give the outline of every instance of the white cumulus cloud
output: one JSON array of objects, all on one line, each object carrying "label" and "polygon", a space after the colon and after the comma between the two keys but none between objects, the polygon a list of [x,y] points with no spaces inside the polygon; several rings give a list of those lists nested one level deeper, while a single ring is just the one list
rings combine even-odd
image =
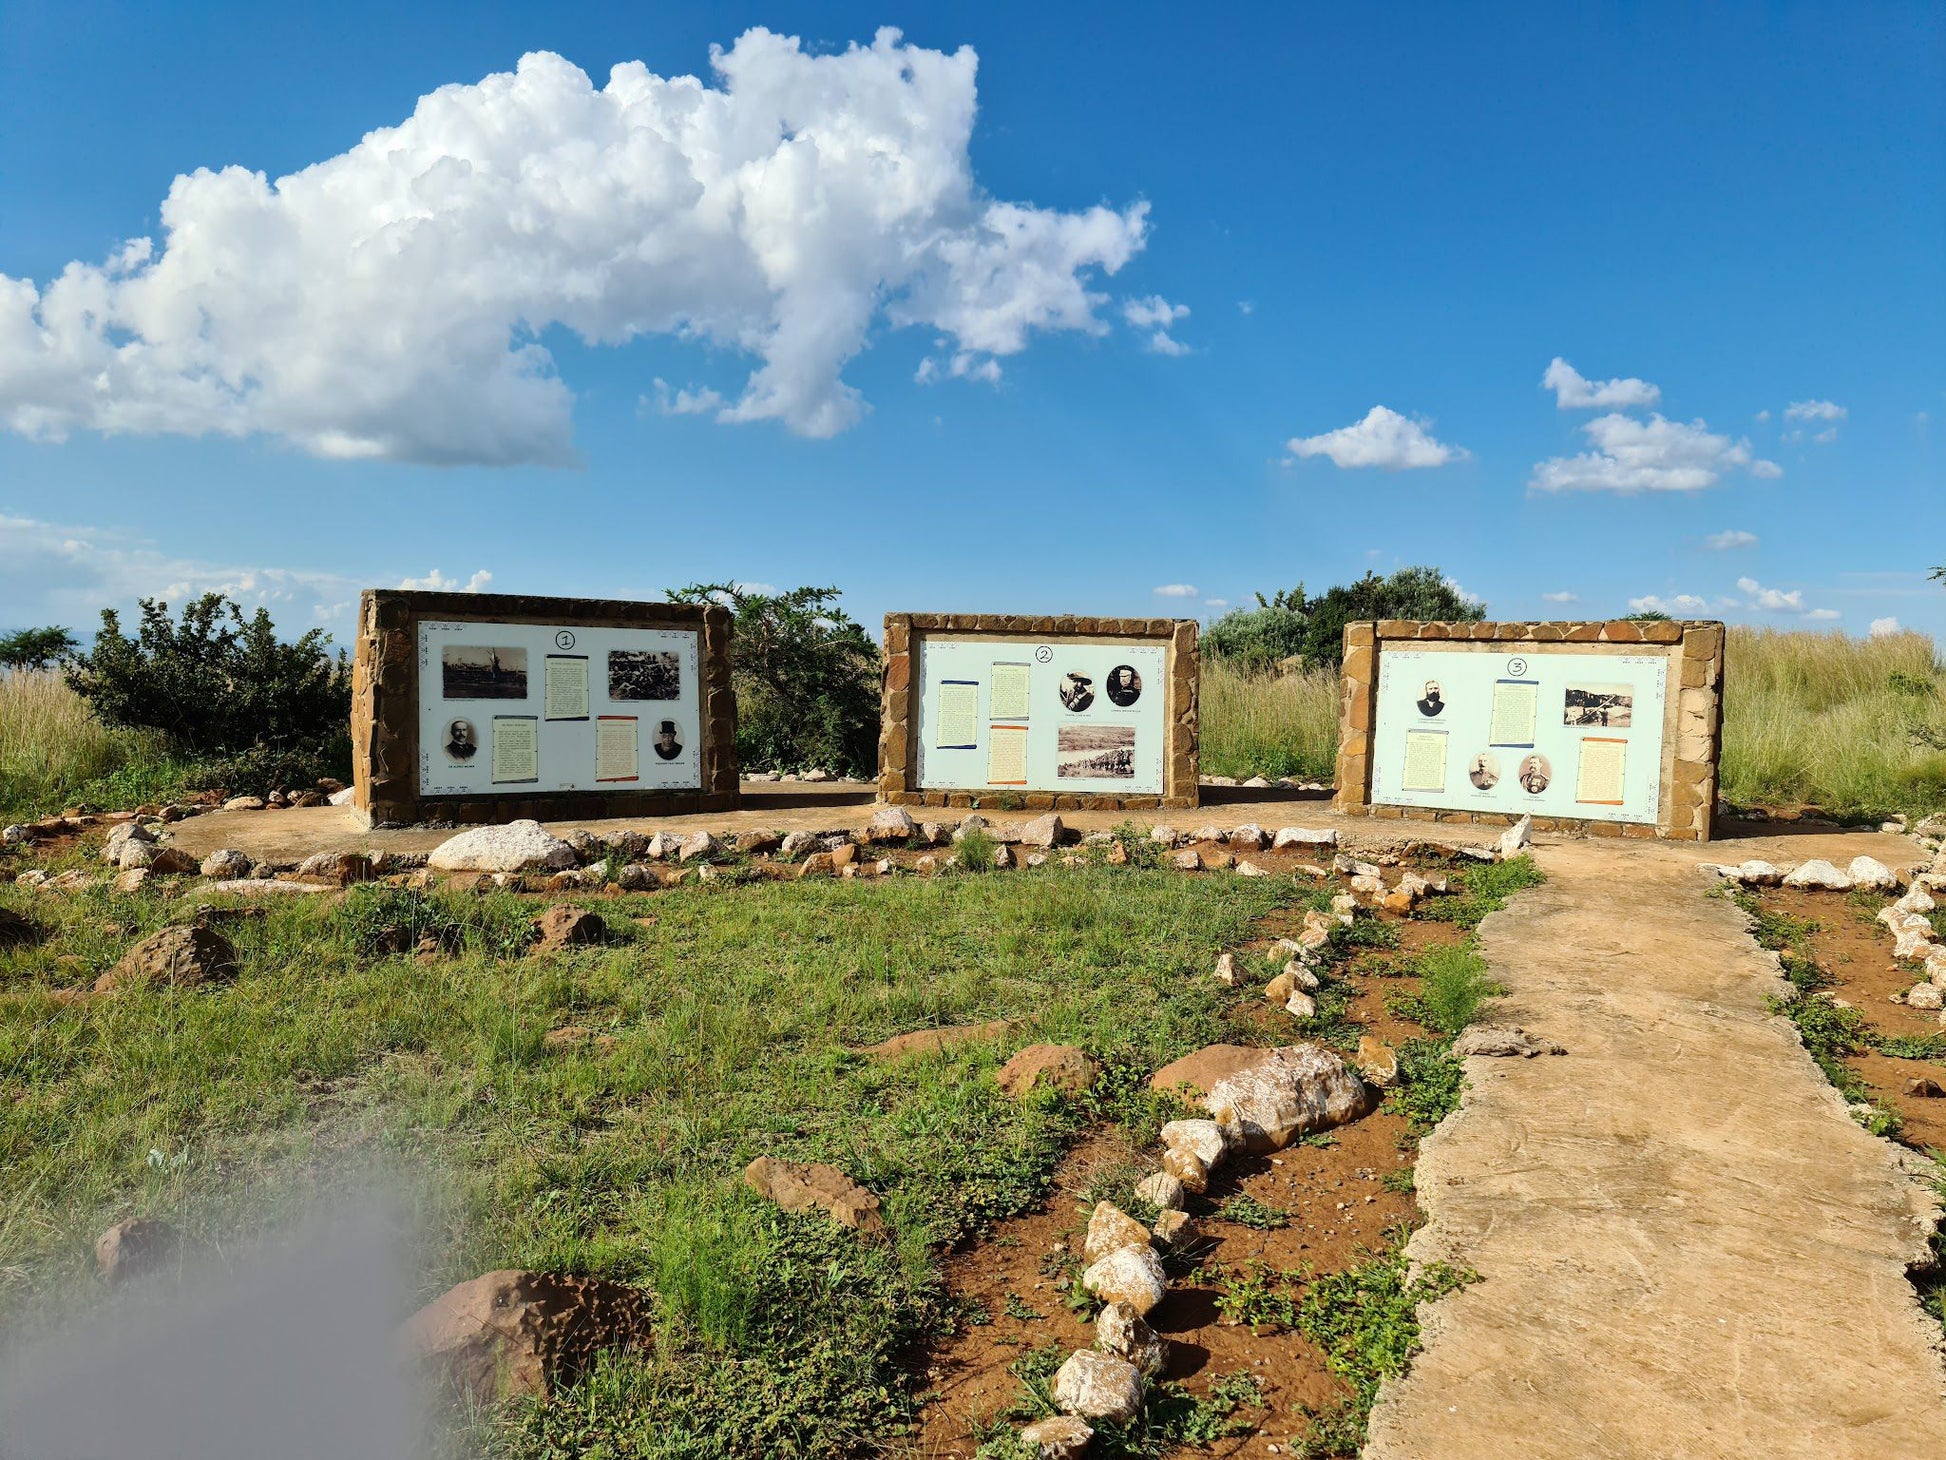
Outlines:
[{"label": "white cumulus cloud", "polygon": [[1585,423],[1580,429],[1589,437],[1596,450],[1537,463],[1528,486],[1536,491],[1603,490],[1631,493],[1646,491],[1695,491],[1715,485],[1727,471],[1738,467],[1757,477],[1772,478],[1782,475],[1775,463],[1755,457],[1748,442],[1709,432],[1701,419],[1684,425],[1655,414],[1645,421],[1613,412]]},{"label": "white cumulus cloud", "polygon": [[416,590],[479,593],[485,590],[492,581],[493,574],[485,569],[478,570],[465,582],[446,577],[436,566],[423,578],[406,578],[399,583],[398,587],[403,590]]},{"label": "white cumulus cloud", "polygon": [[1193,598],[1198,596],[1198,589],[1192,585],[1181,583],[1170,583],[1155,587],[1152,591],[1155,596],[1166,598]]},{"label": "white cumulus cloud", "polygon": [[1894,616],[1871,619],[1869,630],[1870,636],[1874,638],[1893,636],[1903,632],[1900,621]]},{"label": "white cumulus cloud", "polygon": [[967,150],[976,110],[976,54],[909,47],[893,29],[838,54],[808,54],[795,39],[755,28],[711,55],[713,78],[657,76],[637,61],[614,67],[602,88],[558,54],[529,53],[514,71],[433,91],[398,126],[376,129],[348,151],[275,181],[237,166],[178,176],[161,206],[162,245],[134,238],[100,264],[75,262],[44,285],[0,273],[0,425],[36,438],[59,439],[72,431],[271,434],[320,456],[498,464],[571,461],[571,396],[541,338],[558,326],[597,346],[665,333],[739,353],[755,363],[735,400],[689,402],[727,421],[777,420],[804,436],[828,436],[858,421],[866,405],[842,373],[881,319],[948,335],[977,378],[1043,331],[1105,332],[1094,278],[1118,271],[1146,242],[1146,204],[1064,211],[993,199],[976,185]]},{"label": "white cumulus cloud", "polygon": [[1742,577],[1737,580],[1738,589],[1748,597],[1752,606],[1765,611],[1792,613],[1801,613],[1805,611],[1802,590],[1784,591],[1766,587],[1751,577]]},{"label": "white cumulus cloud", "polygon": [[1802,421],[1823,421],[1834,422],[1844,420],[1848,415],[1847,408],[1827,400],[1814,399],[1788,404],[1783,413],[1785,420]]},{"label": "white cumulus cloud", "polygon": [[1541,596],[1544,601],[1560,604],[1574,604],[1580,601],[1578,594],[1571,591],[1559,591],[1557,592],[1545,592]]},{"label": "white cumulus cloud", "polygon": [[1585,378],[1564,359],[1557,356],[1551,362],[1543,377],[1542,386],[1555,392],[1559,409],[1650,407],[1658,403],[1662,394],[1658,386],[1633,377],[1594,381]]},{"label": "white cumulus cloud", "polygon": [[1124,320],[1137,331],[1150,331],[1147,347],[1151,352],[1174,356],[1189,353],[1189,347],[1171,336],[1170,331],[1175,323],[1190,315],[1189,306],[1172,303],[1158,295],[1125,300],[1122,309]]},{"label": "white cumulus cloud", "polygon": [[1358,423],[1315,436],[1291,439],[1286,447],[1297,458],[1324,456],[1341,468],[1374,467],[1389,470],[1437,467],[1467,456],[1465,449],[1437,441],[1427,429],[1430,423],[1412,419],[1377,404]]},{"label": "white cumulus cloud", "polygon": [[1723,551],[1755,546],[1759,540],[1757,535],[1746,530],[1725,530],[1705,537],[1705,546],[1714,551]]}]

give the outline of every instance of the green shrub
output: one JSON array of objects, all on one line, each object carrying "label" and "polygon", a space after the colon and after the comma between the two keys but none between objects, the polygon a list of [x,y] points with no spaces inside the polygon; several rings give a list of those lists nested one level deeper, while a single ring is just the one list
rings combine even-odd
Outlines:
[{"label": "green shrub", "polygon": [[736,584],[693,584],[670,594],[676,602],[723,602],[733,614],[730,654],[737,705],[737,753],[743,770],[826,768],[843,775],[868,776],[875,773],[879,724],[879,650],[863,629],[836,605],[841,592],[835,587],[804,587],[780,594],[759,592]]},{"label": "green shrub", "polygon": [[1308,597],[1302,583],[1269,599],[1257,593],[1257,609],[1235,609],[1209,627],[1202,640],[1204,651],[1212,657],[1233,659],[1248,667],[1260,668],[1298,656],[1306,667],[1342,665],[1344,626],[1353,621],[1400,619],[1443,621],[1478,621],[1485,617],[1485,604],[1465,597],[1437,567],[1411,565],[1382,578],[1371,571],[1353,584],[1334,586],[1318,597]]},{"label": "green shrub", "polygon": [[93,650],[71,660],[66,679],[106,726],[158,730],[181,757],[203,763],[211,780],[235,790],[263,791],[279,786],[308,785],[323,775],[350,775],[350,669],[341,653],[335,660],[326,653],[329,636],[314,628],[288,644],[279,640],[268,612],[261,608],[247,619],[238,604],[213,592],[183,607],[180,624],[171,620],[166,602],[141,599],[141,624],[134,638],[123,635],[116,611],[105,608]]},{"label": "green shrub", "polygon": [[0,636],[0,668],[12,671],[41,671],[72,656],[80,645],[68,629],[59,625],[19,630]]},{"label": "green shrub", "polygon": [[989,872],[994,869],[997,843],[983,828],[974,827],[961,832],[955,844],[954,853],[962,870],[975,873]]},{"label": "green shrub", "polygon": [[1428,947],[1418,960],[1421,982],[1416,1020],[1432,1030],[1455,1036],[1476,1020],[1489,1000],[1504,991],[1489,976],[1485,959],[1472,947],[1464,944]]}]

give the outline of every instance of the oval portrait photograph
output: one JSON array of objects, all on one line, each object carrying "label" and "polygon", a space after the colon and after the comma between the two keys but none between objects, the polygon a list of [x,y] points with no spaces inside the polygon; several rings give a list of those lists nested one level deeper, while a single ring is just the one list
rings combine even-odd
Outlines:
[{"label": "oval portrait photograph", "polygon": [[1142,691],[1142,681],[1140,675],[1131,665],[1117,665],[1109,673],[1106,686],[1107,696],[1114,705],[1126,708],[1138,700]]}]

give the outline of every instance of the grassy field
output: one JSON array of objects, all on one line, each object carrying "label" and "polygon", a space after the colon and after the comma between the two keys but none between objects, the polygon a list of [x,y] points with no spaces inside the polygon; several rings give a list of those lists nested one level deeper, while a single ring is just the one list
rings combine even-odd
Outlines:
[{"label": "grassy field", "polygon": [[[0,955],[0,1304],[24,1326],[87,1290],[91,1235],[128,1212],[164,1216],[207,1243],[278,1220],[371,1162],[414,1173],[425,1297],[449,1283],[502,1265],[580,1271],[646,1284],[658,1295],[658,1357],[602,1371],[566,1402],[517,1412],[486,1436],[502,1455],[724,1455],[845,1455],[898,1426],[909,1402],[901,1368],[915,1341],[943,1321],[935,1265],[942,1246],[1039,1201],[1058,1156],[1085,1122],[1122,1123],[1149,1139],[1161,1112],[1142,1081],[1160,1063],[1227,1034],[1233,998],[1206,977],[1215,956],[1278,902],[1305,895],[1282,880],[1194,878],[1135,869],[690,888],[600,903],[619,943],[560,956],[521,951],[532,900],[358,889],[340,906],[274,904],[264,919],[233,923],[243,973],[226,989],[132,991],[74,1006],[43,995],[87,982],[141,935],[187,909],[166,899],[94,893],[63,901],[0,888],[0,902],[47,924],[40,945]],[[881,1194],[896,1242],[863,1244],[822,1219],[784,1217],[743,1190],[740,1169],[758,1154],[831,1161]],[[1043,1037],[1094,1049],[1110,1073],[1085,1103],[1003,1097],[990,1072],[1013,1049]],[[911,1028],[997,1018],[1021,1021],[1003,1040],[887,1064],[849,1051]],[[463,951],[428,962],[373,952],[373,930],[402,917],[454,928]],[[547,1032],[570,1024],[617,1041],[549,1047]]]},{"label": "grassy field", "polygon": [[159,734],[113,730],[99,723],[56,671],[0,673],[0,820],[12,820],[58,810],[66,803],[86,795],[106,805],[125,805],[170,795],[181,788],[186,770],[169,756]]},{"label": "grassy field", "polygon": [[[1843,816],[1870,816],[1896,811],[1923,813],[1946,808],[1946,672],[1931,638],[1913,632],[1863,640],[1838,633],[1785,632],[1732,628],[1727,652],[1722,791],[1736,805],[1815,806]],[[1203,666],[1202,769],[1212,775],[1331,778],[1337,735],[1336,677],[1319,672],[1251,678],[1215,660]]]}]

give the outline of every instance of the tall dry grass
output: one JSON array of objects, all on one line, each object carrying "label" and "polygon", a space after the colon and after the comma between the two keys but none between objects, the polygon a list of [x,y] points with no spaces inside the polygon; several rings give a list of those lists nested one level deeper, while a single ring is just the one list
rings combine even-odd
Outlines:
[{"label": "tall dry grass", "polygon": [[1931,638],[1916,631],[1860,640],[1838,632],[1816,633],[1737,628],[1730,631],[1725,668],[1726,693],[1721,788],[1734,804],[1810,805],[1841,814],[1933,811],[1946,805],[1946,669]]},{"label": "tall dry grass", "polygon": [[57,671],[17,671],[0,675],[0,817],[12,819],[52,810],[84,790],[94,788],[109,796],[160,787],[181,778],[159,734],[111,729],[101,723]]},{"label": "tall dry grass", "polygon": [[1248,778],[1255,775],[1330,779],[1334,773],[1338,733],[1338,677],[1335,671],[1315,670],[1263,675],[1248,674],[1224,659],[1204,658],[1201,681],[1201,767],[1204,774]]},{"label": "tall dry grass", "polygon": [[[1861,640],[1844,634],[1732,628],[1727,651],[1722,795],[1738,805],[1813,806],[1844,816],[1868,816],[1899,810],[1918,814],[1946,808],[1946,669],[1931,638],[1915,632]],[[1337,677],[1334,671],[1249,676],[1221,659],[1204,659],[1202,684],[1202,768],[1207,775],[1331,777],[1337,738]]]}]

